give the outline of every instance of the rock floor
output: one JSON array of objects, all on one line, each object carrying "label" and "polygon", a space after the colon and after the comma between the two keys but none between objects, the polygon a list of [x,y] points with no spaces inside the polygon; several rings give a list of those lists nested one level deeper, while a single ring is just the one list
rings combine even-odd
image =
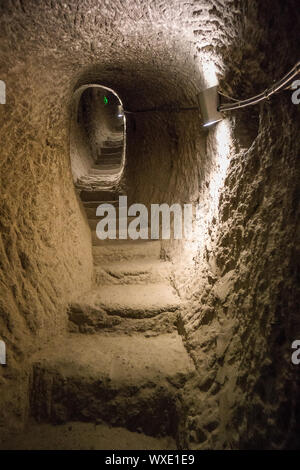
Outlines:
[{"label": "rock floor", "polygon": [[[183,387],[195,373],[194,365],[185,348],[176,326],[180,312],[180,300],[169,282],[169,263],[160,260],[160,242],[110,241],[99,243],[95,240],[94,248],[95,280],[93,290],[81,297],[69,307],[69,333],[63,338],[58,338],[32,357],[32,374],[30,386],[30,415],[33,420],[26,431],[5,444],[5,448],[17,449],[175,449],[178,431],[183,419]],[[101,201],[101,192],[90,193],[87,201],[83,201],[91,228],[95,228],[95,216],[93,212]]]}]

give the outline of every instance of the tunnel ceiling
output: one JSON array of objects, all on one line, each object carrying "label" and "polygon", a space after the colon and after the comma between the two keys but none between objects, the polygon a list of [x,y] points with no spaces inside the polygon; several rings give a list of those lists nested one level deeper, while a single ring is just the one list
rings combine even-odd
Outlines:
[{"label": "tunnel ceiling", "polygon": [[[28,72],[28,62],[40,71],[47,70],[47,77],[56,76],[57,87],[64,88],[70,97],[72,88],[90,82],[97,82],[115,89],[123,99],[126,106],[135,109],[140,108],[141,102],[145,107],[159,105],[171,102],[183,105],[194,101],[195,94],[201,85],[201,54],[209,58],[214,45],[225,46],[232,35],[240,15],[239,11],[231,7],[235,2],[226,2],[226,7],[219,1],[174,2],[164,1],[140,2],[128,1],[46,1],[42,3],[31,0],[27,1],[9,0],[0,4],[1,22],[1,49],[7,53],[5,67],[15,66],[16,56],[21,71],[26,61],[26,76]],[[14,47],[14,57],[9,53]],[[226,35],[224,31],[226,22]]]}]

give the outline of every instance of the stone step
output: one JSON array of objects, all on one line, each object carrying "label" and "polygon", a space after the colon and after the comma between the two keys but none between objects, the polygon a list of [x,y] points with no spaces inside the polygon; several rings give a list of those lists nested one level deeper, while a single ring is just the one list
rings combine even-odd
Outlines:
[{"label": "stone step", "polygon": [[[120,238],[120,233],[121,233],[118,228],[114,231],[109,231],[104,240],[98,237],[97,232],[96,234],[96,229],[91,229],[92,241],[92,245],[96,247],[97,246],[101,246],[106,245],[107,242],[119,243],[123,243],[123,242],[128,240],[129,242],[132,241],[132,242],[137,241],[143,242],[144,241],[149,241],[151,237],[150,228],[148,227],[143,227],[141,233],[143,238],[141,238],[137,240],[130,239],[127,231],[127,235],[128,239]],[[122,234],[124,234],[124,231],[122,231]]]},{"label": "stone step", "polygon": [[107,262],[136,259],[160,259],[161,244],[159,240],[146,240],[148,241],[140,240],[110,240],[100,241],[98,238],[97,246],[93,246],[94,265],[106,264]]},{"label": "stone step", "polygon": [[123,146],[113,146],[115,147],[107,146],[102,146],[101,149],[101,155],[108,155],[119,152],[121,155],[123,151]]},{"label": "stone step", "polygon": [[124,139],[119,139],[121,140],[107,140],[103,142],[103,147],[110,147],[110,148],[122,146],[124,145]]},{"label": "stone step", "polygon": [[156,283],[144,285],[131,284],[119,285],[106,285],[100,286],[82,296],[71,304],[70,309],[70,319],[76,324],[76,316],[80,317],[80,322],[86,313],[88,318],[92,316],[100,319],[103,314],[118,316],[122,318],[133,318],[138,319],[155,317],[164,312],[173,312],[179,309],[180,305],[180,299],[170,285],[164,281],[160,283]]},{"label": "stone step", "polygon": [[69,307],[68,315],[69,313],[68,331],[72,333],[89,334],[107,333],[112,334],[130,334],[143,333],[149,336],[155,336],[167,333],[178,332],[178,327],[180,324],[180,313],[178,310],[173,312],[164,312],[156,316],[152,317],[136,319],[132,318],[121,317],[116,314],[107,313],[103,310],[99,308],[95,309],[84,309],[79,306],[79,308],[73,305]]},{"label": "stone step", "polygon": [[113,134],[110,135],[102,144],[103,146],[118,145],[123,145],[124,143],[124,133],[122,130],[121,132],[117,132]]},{"label": "stone step", "polygon": [[[119,225],[119,221],[120,221],[125,224],[127,218],[127,228],[131,221],[132,221],[136,219],[136,217],[132,216],[122,217],[119,219],[117,208],[116,209],[116,226],[118,229]],[[94,230],[95,230],[98,223],[100,221],[106,217],[106,216],[97,216],[94,218],[88,218],[88,222],[91,229]],[[144,225],[141,227],[146,227],[146,225]]]},{"label": "stone step", "polygon": [[115,171],[120,170],[120,163],[113,164],[109,163],[96,163],[97,166],[88,174],[92,175],[97,176],[97,172],[101,172],[102,173],[106,171],[110,171],[114,170]]},{"label": "stone step", "polygon": [[108,163],[116,164],[117,163],[121,161],[123,156],[122,153],[114,153],[110,155],[106,155],[98,157],[96,163],[97,165],[103,163],[103,164]]},{"label": "stone step", "polygon": [[107,142],[114,142],[124,140],[124,134],[123,130],[117,130],[114,132],[112,132],[108,135],[106,141],[105,140],[103,144],[106,145]]},{"label": "stone step", "polygon": [[119,170],[113,170],[115,171],[110,170],[109,174],[104,171],[98,171],[96,175],[86,175],[79,178],[74,184],[77,190],[79,197],[82,191],[90,192],[97,191],[106,191],[108,186],[113,187],[115,181],[114,176],[119,173]]},{"label": "stone step", "polygon": [[114,161],[104,160],[105,161],[100,160],[97,162],[93,168],[93,170],[101,170],[106,168],[104,167],[112,166],[120,169],[120,167],[122,163],[122,159],[121,157]]},{"label": "stone step", "polygon": [[153,436],[177,436],[182,413],[180,400],[183,386],[195,373],[194,366],[183,345],[181,337],[176,333],[149,337],[141,334],[129,335],[98,334],[94,335],[73,334],[65,338],[57,338],[53,343],[33,357],[30,397],[30,413],[38,422],[65,423],[71,421],[95,422],[101,420],[110,425],[124,427],[131,431],[138,431]]},{"label": "stone step", "polygon": [[122,152],[113,152],[108,155],[104,155],[98,156],[97,160],[100,162],[110,162],[117,161],[121,160],[123,155]]},{"label": "stone step", "polygon": [[83,190],[80,194],[80,197],[83,202],[84,203],[94,201],[107,201],[114,200],[118,199],[119,196],[120,195],[113,191],[87,191]]},{"label": "stone step", "polygon": [[131,432],[124,428],[114,427],[104,424],[99,424],[79,422],[69,422],[69,423],[58,425],[53,425],[46,423],[41,424],[33,423],[26,428],[22,434],[19,434],[3,443],[0,448],[2,450],[177,450],[175,441],[170,437],[155,438],[141,433]]},{"label": "stone step", "polygon": [[93,201],[83,202],[84,207],[88,218],[96,218],[96,211],[97,207],[101,204],[110,204],[115,206],[117,210],[119,202],[118,200],[106,201],[100,200],[102,201]]},{"label": "stone step", "polygon": [[96,285],[102,286],[108,284],[145,284],[161,282],[169,278],[171,270],[172,264],[166,261],[154,260],[130,260],[132,261],[112,262],[95,267],[95,279]]},{"label": "stone step", "polygon": [[[109,167],[103,167],[100,165],[93,165],[95,166],[91,167],[89,174],[89,177],[91,177],[95,179],[95,181],[97,181],[103,177],[103,175],[107,173],[107,168]],[[113,171],[116,173],[120,172],[120,165],[116,165],[118,166],[113,169],[108,171]]]},{"label": "stone step", "polygon": [[[123,217],[119,218],[118,207],[119,206],[115,207],[116,218],[116,222],[117,228],[119,224],[119,220],[123,223],[125,223],[127,218],[127,226],[131,221],[136,219],[136,217],[135,216],[131,216]],[[90,226],[91,229],[95,229],[97,225],[97,223],[106,217],[107,217],[107,213],[105,216],[100,216],[90,217],[88,218],[88,222]]]},{"label": "stone step", "polygon": [[122,154],[115,154],[108,157],[101,157],[96,160],[96,165],[103,164],[120,164],[120,163],[122,159]]},{"label": "stone step", "polygon": [[[120,165],[94,165],[96,166],[92,167],[87,177],[81,177],[81,180],[87,180],[94,181],[94,183],[98,183],[103,175],[109,175],[116,174],[120,172]],[[95,191],[99,188],[95,187],[94,189]]]},{"label": "stone step", "polygon": [[[102,216],[96,216],[96,212],[97,208],[100,204],[112,204],[115,208],[116,215],[118,221],[119,217],[119,212],[120,208],[119,205],[119,201],[112,201],[114,202],[108,201],[101,201],[99,202],[93,201],[93,205],[91,205],[92,200],[90,203],[84,203],[84,206],[92,209],[92,211],[89,210],[86,212],[89,219],[94,219],[101,220]],[[128,220],[132,220],[136,219],[137,216],[127,216]],[[121,218],[124,219],[123,215]],[[89,215],[87,214],[91,214],[92,215]]]},{"label": "stone step", "polygon": [[97,161],[100,162],[110,162],[119,161],[122,159],[123,153],[121,152],[113,152],[108,155],[104,155],[98,156]]}]

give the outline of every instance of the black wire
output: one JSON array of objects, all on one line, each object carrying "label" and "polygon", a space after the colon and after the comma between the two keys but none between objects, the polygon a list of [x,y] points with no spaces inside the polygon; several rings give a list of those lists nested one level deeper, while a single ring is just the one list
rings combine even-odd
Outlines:
[{"label": "black wire", "polygon": [[241,108],[256,104],[262,101],[267,99],[274,94],[278,92],[282,89],[288,87],[300,72],[300,60],[284,77],[273,85],[268,89],[258,95],[248,99],[238,101],[234,104],[228,103],[222,104],[218,107],[218,111],[227,111]]},{"label": "black wire", "polygon": [[[227,96],[221,92],[217,92],[221,95],[235,102],[234,104],[230,103],[226,103],[222,104],[218,107],[218,112],[227,111],[249,106],[254,105],[268,98],[274,94],[278,92],[283,88],[287,89],[290,88],[291,83],[294,79],[300,72],[300,60],[284,77],[268,89],[258,95],[245,100],[238,100],[234,98]],[[156,107],[146,109],[134,110],[124,110],[124,114],[131,114],[151,112],[175,112],[195,110],[201,111],[198,106],[186,107],[174,108],[166,106]]]},{"label": "black wire", "polygon": [[124,113],[127,114],[131,114],[147,112],[176,112],[194,110],[199,110],[199,107],[194,106],[194,107],[175,108],[161,107],[147,108],[149,109],[134,110],[130,111],[128,110],[124,110]]}]

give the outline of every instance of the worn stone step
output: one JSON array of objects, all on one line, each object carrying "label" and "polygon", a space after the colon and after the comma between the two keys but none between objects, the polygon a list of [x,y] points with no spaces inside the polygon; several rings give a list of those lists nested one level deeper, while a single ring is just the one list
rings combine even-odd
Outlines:
[{"label": "worn stone step", "polygon": [[115,154],[108,157],[102,157],[97,159],[96,162],[97,165],[113,164],[114,165],[120,164],[122,160],[122,154],[119,154],[115,155]]},{"label": "worn stone step", "polygon": [[[112,230],[108,232],[108,234],[104,240],[98,237],[96,231],[96,227],[91,229],[92,244],[94,247],[101,246],[106,246],[107,243],[113,243],[114,245],[128,241],[128,243],[140,242],[140,243],[144,242],[149,243],[151,240],[151,228],[148,226],[142,226],[140,238],[136,240],[137,239],[130,238],[129,234],[127,229],[127,239],[123,239],[126,234],[126,232],[122,229],[122,239],[120,236],[120,232],[117,225],[116,231]],[[154,241],[163,239],[159,234],[159,238]]]},{"label": "worn stone step", "polygon": [[180,325],[180,312],[177,310],[173,312],[164,312],[154,317],[140,318],[133,318],[121,317],[116,313],[108,313],[99,307],[95,309],[87,307],[87,309],[81,305],[70,305],[68,312],[68,331],[72,333],[91,334],[95,334],[100,332],[107,333],[123,333],[128,334],[139,333],[143,333],[149,336],[155,336],[167,333],[177,332]]},{"label": "worn stone step", "polygon": [[120,168],[120,163],[99,163],[101,162],[97,163],[97,168],[94,168],[92,172],[89,174],[92,174],[97,175],[97,171],[103,173],[103,172],[112,171],[118,171]]},{"label": "worn stone step", "polygon": [[180,311],[168,312],[164,312],[154,317],[140,318],[132,318],[122,317],[115,313],[108,313],[99,307],[92,308],[78,304],[69,305],[68,316],[68,330],[73,333],[90,334],[95,334],[100,332],[105,333],[124,333],[126,334],[143,333],[149,336],[155,336],[167,333],[177,332],[180,325]]},{"label": "worn stone step", "polygon": [[[86,212],[88,216],[88,218],[92,220],[95,219],[102,220],[100,219],[104,216],[98,216],[96,215],[96,211],[97,207],[101,204],[111,204],[114,206],[117,218],[119,219],[119,211],[120,213],[119,201],[101,201],[99,202],[89,203],[88,202],[89,206],[87,206],[87,203],[84,203],[85,207],[89,207],[93,210],[86,210]],[[128,221],[136,219],[136,216],[128,216],[127,214]],[[124,219],[123,215],[121,218]]]},{"label": "worn stone step", "polygon": [[176,450],[177,448],[174,439],[170,437],[155,438],[141,433],[131,432],[124,428],[110,426],[105,424],[101,424],[77,422],[69,422],[69,423],[58,425],[30,423],[22,433],[15,436],[2,444],[0,450]]},{"label": "worn stone step", "polygon": [[109,240],[101,241],[98,239],[97,245],[93,246],[93,254],[95,266],[110,261],[116,261],[147,258],[152,259],[160,259],[161,244],[159,240],[146,240],[148,241],[140,240]]},{"label": "worn stone step", "polygon": [[125,139],[121,139],[119,140],[107,140],[103,142],[103,146],[106,147],[110,147],[110,148],[122,146],[123,148],[124,140]]},{"label": "worn stone step", "polygon": [[[95,246],[103,246],[107,241],[110,242],[110,241],[114,242],[121,243],[125,240],[123,234],[124,234],[124,230],[122,230],[122,237],[124,238],[120,238],[120,233],[121,233],[117,227],[116,231],[112,230],[108,232],[107,233],[106,237],[104,240],[98,237],[97,232],[96,234],[96,229],[92,229],[91,231],[92,237],[92,245]],[[149,240],[150,236],[151,236],[150,229],[149,227],[142,227],[142,231],[141,234],[143,238],[141,239],[144,240]],[[129,238],[128,231],[127,233],[127,237]]]},{"label": "worn stone step", "polygon": [[123,145],[124,143],[124,133],[123,131],[121,132],[117,132],[113,134],[111,134],[105,141],[104,140],[102,145],[105,146],[116,146]]},{"label": "worn stone step", "polygon": [[115,164],[121,161],[123,156],[124,155],[120,152],[115,152],[108,155],[102,155],[97,158],[97,164],[102,163],[115,163]]},{"label": "worn stone step", "polygon": [[120,172],[120,165],[102,165],[98,164],[93,167],[92,168],[87,176],[81,178],[82,181],[87,180],[91,181],[92,182],[97,183],[103,175],[109,175],[116,174]]},{"label": "worn stone step", "polygon": [[110,133],[107,137],[106,141],[103,142],[104,146],[105,144],[106,146],[107,142],[115,142],[119,141],[124,140],[124,134],[123,130],[117,130],[115,131]]},{"label": "worn stone step", "polygon": [[120,168],[122,161],[122,157],[120,157],[120,158],[112,160],[100,160],[96,161],[95,165],[92,170],[93,173],[96,174],[98,170],[99,171],[109,167],[118,168]]},{"label": "worn stone step", "polygon": [[122,154],[123,150],[123,146],[113,146],[115,147],[107,146],[102,146],[101,149],[101,155],[108,155],[119,152],[120,153]]},{"label": "worn stone step", "polygon": [[115,175],[119,173],[119,170],[114,170],[114,172],[106,173],[102,171],[98,171],[96,176],[90,174],[80,177],[74,184],[78,192],[79,198],[82,191],[90,192],[97,191],[106,191],[108,188],[108,186],[113,187],[115,182]]},{"label": "worn stone step", "polygon": [[[108,215],[106,212],[104,216],[97,216],[96,211],[100,204],[106,204],[106,202],[103,202],[91,208],[86,208],[86,212],[88,219],[88,223],[92,231],[96,233],[96,229],[97,225],[101,220],[106,219]],[[136,220],[137,216],[129,216],[121,217],[119,211],[119,206],[114,204],[116,221],[116,228],[119,233],[119,225],[123,226],[128,227],[132,221]],[[143,230],[148,229],[148,219],[138,227],[138,230],[143,229]],[[113,220],[110,216],[107,221],[111,220],[113,223]],[[146,231],[149,232],[149,230]]]},{"label": "worn stone step", "polygon": [[[100,180],[102,176],[107,173],[107,167],[105,168],[104,166],[98,165],[94,165],[91,169],[89,173],[89,177],[93,176],[92,177],[96,180],[94,181]],[[112,170],[109,171],[113,171],[116,173],[120,171],[120,165],[118,165]]]},{"label": "worn stone step", "polygon": [[[119,219],[119,210],[118,205],[116,208],[115,206],[116,214],[116,225],[118,228],[119,224],[119,220],[123,223],[125,224],[127,218],[127,226],[131,221],[136,219],[137,218],[133,216],[121,217]],[[99,221],[100,221],[106,217],[107,217],[107,213],[105,216],[101,216],[89,217],[88,220],[89,225],[91,229],[95,229]]]},{"label": "worn stone step", "polygon": [[119,201],[94,201],[90,202],[85,202],[84,205],[85,211],[88,218],[89,219],[94,219],[98,218],[96,215],[96,211],[98,206],[102,204],[110,204],[114,206],[117,211],[118,209],[118,207]]},{"label": "worn stone step", "polygon": [[157,436],[168,435],[176,437],[182,414],[180,397],[183,385],[195,374],[194,366],[184,347],[180,335],[173,333],[148,338],[140,334],[130,335],[86,335],[74,334],[65,338],[57,339],[50,345],[32,358],[32,371],[30,397],[30,413],[39,422],[64,423],[70,421],[94,422],[99,419],[111,425],[124,427],[132,431],[141,431],[148,435]]},{"label": "worn stone step", "polygon": [[[116,210],[116,225],[117,229],[119,226],[119,222],[126,225],[127,226],[127,228],[131,221],[132,221],[136,219],[136,217],[132,216],[123,217],[119,218],[118,209],[117,207]],[[91,229],[94,230],[96,229],[98,222],[107,217],[107,215],[103,216],[97,216],[93,218],[88,218],[88,222]],[[149,225],[148,224],[147,222],[147,225],[142,225],[143,229],[144,228]],[[127,225],[126,223],[126,219],[127,221]]]},{"label": "worn stone step", "polygon": [[87,191],[83,190],[82,192],[81,190],[80,197],[81,199],[84,203],[94,201],[105,201],[114,200],[118,199],[119,196],[120,195],[113,191]]},{"label": "worn stone step", "polygon": [[164,312],[175,312],[180,306],[180,299],[172,287],[167,282],[156,283],[144,285],[129,284],[123,285],[104,285],[96,288],[82,296],[71,304],[70,309],[73,315],[73,321],[76,315],[76,311],[81,318],[85,312],[92,313],[94,317],[101,316],[105,311],[105,314],[113,315],[125,318],[137,318],[137,319],[154,317]]},{"label": "worn stone step", "polygon": [[171,263],[165,261],[155,260],[130,260],[132,261],[112,262],[95,267],[95,281],[97,285],[114,284],[145,284],[159,282],[168,279],[171,271]]},{"label": "worn stone step", "polygon": [[119,153],[117,154],[112,154],[108,157],[106,156],[102,156],[98,158],[97,157],[96,164],[97,166],[101,164],[119,164],[122,160],[123,155]]}]

